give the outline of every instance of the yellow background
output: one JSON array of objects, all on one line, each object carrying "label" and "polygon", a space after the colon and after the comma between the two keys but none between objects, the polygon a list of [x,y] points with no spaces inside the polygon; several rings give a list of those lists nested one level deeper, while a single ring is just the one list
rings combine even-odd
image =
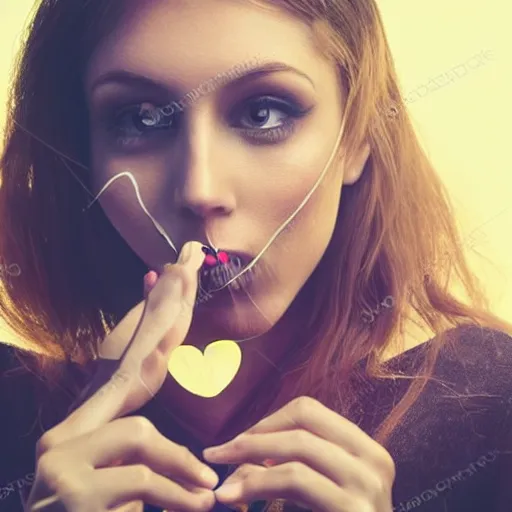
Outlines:
[{"label": "yellow background", "polygon": [[[380,0],[380,5],[405,97],[422,141],[440,175],[448,186],[458,210],[458,218],[468,243],[493,263],[469,255],[474,269],[487,286],[494,311],[508,320],[512,320],[512,256],[512,205],[511,201],[512,191],[512,126],[512,73],[510,16],[512,11],[507,0],[486,0],[485,6],[478,0]],[[13,58],[33,0],[3,0],[0,5],[0,127],[4,122],[6,93]],[[0,325],[0,339],[12,342],[17,340]],[[437,86],[427,85],[432,78],[437,80]]]}]

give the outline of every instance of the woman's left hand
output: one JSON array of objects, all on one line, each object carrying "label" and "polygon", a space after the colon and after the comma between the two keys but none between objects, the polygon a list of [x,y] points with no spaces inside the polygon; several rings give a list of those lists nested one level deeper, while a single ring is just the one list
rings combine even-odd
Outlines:
[{"label": "woman's left hand", "polygon": [[226,444],[204,450],[204,458],[211,463],[226,464],[241,464],[237,469],[215,493],[218,501],[225,504],[250,503],[257,500],[287,499],[316,512],[392,512],[391,492],[395,476],[394,460],[384,448],[351,422],[309,397],[299,397]]}]

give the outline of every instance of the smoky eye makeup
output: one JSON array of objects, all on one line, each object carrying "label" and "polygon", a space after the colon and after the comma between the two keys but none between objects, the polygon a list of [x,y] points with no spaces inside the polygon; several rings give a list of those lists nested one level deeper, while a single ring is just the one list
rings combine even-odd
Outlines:
[{"label": "smoky eye makeup", "polygon": [[295,99],[289,96],[285,97],[272,94],[262,94],[250,97],[237,104],[228,118],[229,125],[236,130],[244,138],[250,142],[257,144],[275,144],[290,137],[294,133],[298,122],[309,114],[314,106],[304,106]]},{"label": "smoky eye makeup", "polygon": [[[310,114],[316,105],[310,101],[306,104],[304,99],[283,87],[260,87],[241,94],[237,94],[228,101],[221,102],[222,106],[218,110],[219,122],[223,123],[247,143],[257,145],[271,145],[286,141],[293,136],[301,120]],[[108,145],[115,151],[123,152],[153,150],[170,142],[183,127],[183,120],[187,111],[169,107],[174,103],[158,102],[137,94],[137,100],[113,96],[109,100],[105,97],[100,105],[95,105],[95,126],[100,128]]]},{"label": "smoky eye makeup", "polygon": [[158,146],[158,142],[163,138],[168,139],[170,131],[176,126],[179,113],[172,116],[164,116],[161,112],[162,108],[169,104],[168,102],[157,101],[149,95],[125,96],[115,96],[111,95],[94,104],[91,110],[91,128],[96,131],[111,150],[121,152],[133,150],[152,149]]}]

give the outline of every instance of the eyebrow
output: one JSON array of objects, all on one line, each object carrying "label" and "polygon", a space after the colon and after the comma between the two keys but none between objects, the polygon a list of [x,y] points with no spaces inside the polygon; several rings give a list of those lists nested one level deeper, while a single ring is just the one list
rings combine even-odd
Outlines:
[{"label": "eyebrow", "polygon": [[[220,75],[228,75],[236,73],[238,75],[224,82],[223,86],[231,85],[277,72],[292,72],[308,80],[315,89],[315,86],[311,78],[306,74],[296,68],[280,62],[269,62],[264,64],[255,66],[242,72],[237,69],[245,65],[235,66],[223,72],[217,73],[216,78]],[[94,80],[90,88],[91,93],[103,85],[115,83],[126,85],[152,87],[167,91],[168,87],[164,82],[158,81],[145,76],[134,73],[130,71],[120,69],[106,72]],[[198,87],[206,81],[199,83]]]}]

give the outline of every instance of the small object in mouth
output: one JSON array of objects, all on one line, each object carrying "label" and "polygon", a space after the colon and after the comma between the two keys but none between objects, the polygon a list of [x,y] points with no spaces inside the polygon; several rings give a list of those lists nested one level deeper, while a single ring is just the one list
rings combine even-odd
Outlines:
[{"label": "small object in mouth", "polygon": [[207,255],[206,256],[204,262],[207,266],[212,267],[216,265],[217,264],[217,260],[214,255],[209,254]]},{"label": "small object in mouth", "polygon": [[[238,256],[225,254],[228,258],[226,262],[216,261],[214,265],[210,265],[205,261],[201,274],[201,287],[207,292],[212,292],[212,291],[223,287],[241,271],[244,265],[242,261]],[[237,288],[237,284],[233,282],[233,288]]]},{"label": "small object in mouth", "polygon": [[204,262],[207,266],[213,267],[220,263],[221,264],[227,264],[230,260],[229,255],[224,251],[217,251],[211,247],[203,246],[202,250],[206,255]]},{"label": "small object in mouth", "polygon": [[222,251],[220,251],[217,255],[218,260],[223,264],[225,264],[229,262],[230,260],[229,256],[226,252]]}]

